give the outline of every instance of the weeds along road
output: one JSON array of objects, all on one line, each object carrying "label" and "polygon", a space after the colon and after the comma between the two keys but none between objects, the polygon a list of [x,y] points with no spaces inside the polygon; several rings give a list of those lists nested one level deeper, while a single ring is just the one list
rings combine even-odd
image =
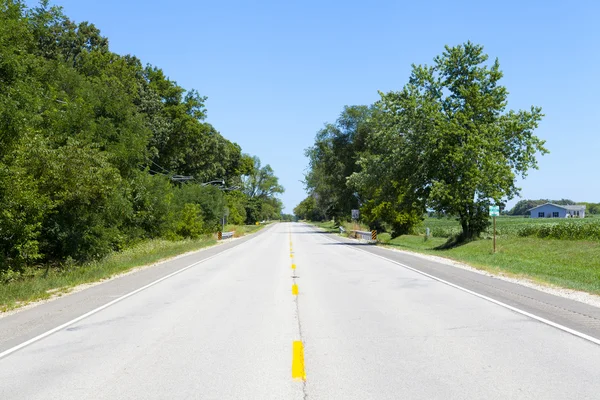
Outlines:
[{"label": "weeds along road", "polygon": [[251,237],[174,260],[0,319],[0,399],[153,399],[176,398],[205,399],[477,399],[596,399],[600,390],[599,312],[596,308],[481,275],[324,234],[305,224],[276,224]]}]

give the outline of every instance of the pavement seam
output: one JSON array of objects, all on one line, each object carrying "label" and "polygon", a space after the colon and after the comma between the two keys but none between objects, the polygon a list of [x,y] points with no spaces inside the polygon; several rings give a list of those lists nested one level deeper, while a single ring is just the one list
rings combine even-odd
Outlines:
[{"label": "pavement seam", "polygon": [[[293,295],[293,299],[295,306],[295,310],[298,332],[298,336],[299,340],[303,345],[303,347],[306,347],[305,339],[303,333],[299,307],[299,295]],[[303,400],[307,400],[308,398],[306,379],[305,377],[302,381],[302,388]],[[294,257],[291,261],[296,268],[293,269],[292,279],[293,285],[297,286],[297,276],[296,274],[297,268]],[[304,362],[304,375],[306,375],[306,366]],[[290,243],[291,241],[291,229],[290,231]]]}]

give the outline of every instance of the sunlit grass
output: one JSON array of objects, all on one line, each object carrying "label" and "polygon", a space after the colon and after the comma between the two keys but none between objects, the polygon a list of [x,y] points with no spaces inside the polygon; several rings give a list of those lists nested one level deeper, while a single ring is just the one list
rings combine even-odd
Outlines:
[{"label": "sunlit grass", "polygon": [[[594,241],[542,239],[529,237],[514,237],[509,235],[498,238],[497,243],[497,253],[493,253],[492,240],[488,239],[477,240],[455,248],[444,250],[434,249],[445,243],[447,239],[434,237],[425,241],[424,236],[412,235],[405,235],[386,241],[386,245],[395,248],[443,257],[458,261],[463,262],[476,268],[494,273],[504,273],[512,276],[523,277],[539,282],[577,290],[585,291],[596,294],[600,294],[600,242]],[[331,232],[336,232],[331,222],[313,223]]]},{"label": "sunlit grass", "polygon": [[438,250],[434,249],[446,241],[441,238],[432,238],[426,242],[422,236],[410,236],[406,235],[393,239],[387,244],[396,248],[440,256],[467,263],[473,267],[495,273],[506,272],[512,275],[526,277],[537,281],[577,290],[600,294],[600,243],[593,241],[581,241],[507,237],[497,240],[497,251],[494,255],[492,240],[478,240],[461,246],[446,250]]},{"label": "sunlit grass", "polygon": [[[114,253],[99,261],[80,265],[73,265],[68,267],[44,269],[39,268],[27,270],[21,277],[7,283],[0,283],[0,312],[4,312],[34,301],[45,299],[51,296],[67,292],[77,285],[94,282],[109,278],[137,267],[148,265],[188,252],[193,251],[216,244],[216,238],[212,235],[193,240],[169,241],[160,239],[145,241],[123,251]],[[265,225],[253,226],[233,226],[225,227],[236,232],[235,237],[243,236],[261,229]]]}]

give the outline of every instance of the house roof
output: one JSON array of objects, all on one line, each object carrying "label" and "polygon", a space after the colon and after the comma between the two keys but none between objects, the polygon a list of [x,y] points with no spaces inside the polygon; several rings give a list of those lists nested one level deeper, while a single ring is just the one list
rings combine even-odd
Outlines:
[{"label": "house roof", "polygon": [[551,203],[546,203],[532,208],[526,211],[531,211],[541,207],[549,205],[571,211],[582,211],[586,209],[586,205],[559,205]]}]

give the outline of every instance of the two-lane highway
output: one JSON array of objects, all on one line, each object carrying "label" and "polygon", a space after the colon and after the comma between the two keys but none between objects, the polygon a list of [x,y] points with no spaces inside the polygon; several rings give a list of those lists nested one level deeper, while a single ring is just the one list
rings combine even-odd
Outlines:
[{"label": "two-lane highway", "polygon": [[[203,257],[201,252],[185,260],[192,266],[11,353],[17,339],[11,338],[10,347],[0,340],[0,399],[158,399],[171,398],[210,399],[532,399],[599,399],[600,346],[594,343],[384,259],[304,224],[276,224],[253,238],[195,265]],[[15,324],[49,310],[45,324],[58,311],[49,303],[0,320],[0,334]],[[110,291],[113,280],[93,289]],[[59,300],[68,308],[69,296]],[[164,276],[177,270],[168,270],[166,263]]]}]

